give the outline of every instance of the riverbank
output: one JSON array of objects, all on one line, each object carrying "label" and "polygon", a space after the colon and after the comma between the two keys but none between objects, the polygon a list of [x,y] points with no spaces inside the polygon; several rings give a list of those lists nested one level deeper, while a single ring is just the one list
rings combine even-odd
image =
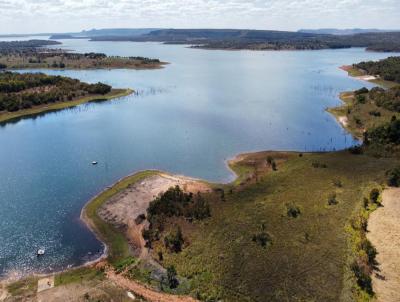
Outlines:
[{"label": "riverbank", "polygon": [[366,74],[366,72],[351,65],[344,65],[339,68],[348,73],[348,75],[362,81],[366,81],[377,85],[386,88],[391,88],[396,86],[400,84],[391,81],[387,81],[383,79],[376,75],[370,75]]},{"label": "riverbank", "polygon": [[91,95],[75,99],[70,101],[64,102],[60,102],[51,104],[47,104],[36,106],[33,108],[21,110],[14,112],[0,112],[0,124],[7,122],[11,122],[22,118],[27,117],[38,115],[43,113],[61,110],[68,108],[74,107],[85,103],[110,100],[130,95],[134,92],[132,89],[112,89],[111,92],[104,95]]}]

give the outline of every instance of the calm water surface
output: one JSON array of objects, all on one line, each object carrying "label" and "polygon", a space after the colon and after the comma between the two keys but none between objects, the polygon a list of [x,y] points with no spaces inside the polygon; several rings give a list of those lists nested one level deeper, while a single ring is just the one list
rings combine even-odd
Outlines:
[{"label": "calm water surface", "polygon": [[[347,147],[355,143],[324,109],[339,104],[338,92],[370,85],[348,77],[337,67],[362,60],[383,58],[388,55],[366,52],[362,49],[290,52],[212,51],[188,49],[183,46],[163,45],[153,43],[93,42],[82,40],[65,40],[62,47],[82,52],[96,51],[113,55],[154,57],[172,63],[163,69],[146,71],[124,70],[62,71],[45,71],[50,74],[59,74],[90,82],[102,81],[116,87],[136,89],[137,94],[109,102],[83,105],[75,108],[3,125],[0,129],[0,274],[8,274],[16,271],[24,273],[57,270],[72,265],[78,265],[96,256],[104,248],[79,220],[80,209],[91,197],[123,176],[142,169],[159,169],[215,181],[230,181],[233,176],[226,166],[225,160],[240,152],[256,150],[332,150]],[[34,254],[38,248],[46,248],[46,256],[38,259]],[[98,167],[90,165],[93,160],[99,161]]]}]

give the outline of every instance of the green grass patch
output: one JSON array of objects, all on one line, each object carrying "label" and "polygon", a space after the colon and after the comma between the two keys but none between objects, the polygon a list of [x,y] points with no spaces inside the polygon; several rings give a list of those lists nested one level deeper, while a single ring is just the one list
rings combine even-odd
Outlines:
[{"label": "green grass patch", "polygon": [[28,296],[37,292],[37,286],[38,278],[36,277],[28,277],[12,283],[7,286],[7,291],[13,296],[19,296],[21,295]]},{"label": "green grass patch", "polygon": [[55,286],[64,285],[68,285],[66,284],[98,279],[96,280],[101,280],[105,277],[104,272],[101,271],[92,267],[81,267],[83,268],[79,268],[66,271],[56,275],[55,278]]},{"label": "green grass patch", "polygon": [[[179,253],[164,252],[163,266],[175,265],[179,275],[189,280],[193,296],[199,295],[205,301],[284,301],[288,300],[305,301],[337,301],[344,296],[349,298],[343,301],[352,301],[355,281],[351,276],[345,274],[350,256],[354,256],[350,242],[352,235],[345,231],[354,215],[361,209],[363,197],[371,189],[371,184],[382,183],[385,177],[385,171],[399,161],[392,159],[377,159],[364,155],[353,155],[346,151],[330,153],[310,154],[282,153],[281,158],[286,157],[286,162],[280,161],[276,152],[273,156],[278,162],[277,172],[266,169],[260,174],[257,181],[249,181],[239,187],[234,184],[232,193],[225,195],[226,201],[215,201],[212,205],[212,217],[187,228],[182,224],[183,235],[190,244]],[[263,165],[269,153],[256,153],[235,164],[231,169],[251,175],[259,161]],[[252,238],[264,229],[272,243],[268,248],[263,248]],[[287,216],[287,204],[294,204],[302,211],[295,219]],[[339,203],[333,205],[328,205],[329,196],[334,193]],[[325,169],[317,169],[312,165],[316,162],[326,164]],[[341,186],[336,186],[337,179],[341,180]]]}]

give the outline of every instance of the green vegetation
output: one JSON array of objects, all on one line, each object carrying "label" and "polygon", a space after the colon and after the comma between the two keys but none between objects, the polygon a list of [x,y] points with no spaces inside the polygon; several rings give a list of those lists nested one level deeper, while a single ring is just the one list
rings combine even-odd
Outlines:
[{"label": "green vegetation", "polygon": [[37,290],[37,284],[38,278],[33,276],[31,277],[25,278],[10,284],[6,287],[8,292],[13,296],[19,296],[23,295],[25,297],[29,299],[29,298],[34,296]]},{"label": "green vegetation", "polygon": [[113,56],[108,56],[102,53],[77,53],[67,52],[61,49],[49,48],[41,48],[41,46],[61,44],[57,42],[51,41],[47,44],[40,40],[33,40],[30,41],[0,42],[0,63],[3,68],[14,69],[40,68],[59,69],[98,69],[102,68],[113,69],[117,68],[144,69],[160,68],[165,64],[158,59],[154,59],[143,57],[133,56],[129,57]]},{"label": "green vegetation", "polygon": [[[150,224],[149,228],[143,231],[143,236],[146,241],[148,246],[151,247],[154,241],[158,241],[161,237],[168,219],[174,217],[185,217],[188,221],[193,221],[193,219],[200,220],[207,218],[211,216],[209,202],[205,200],[201,194],[194,195],[191,193],[186,193],[181,190],[179,186],[168,189],[168,190],[151,202],[147,210],[147,218]],[[180,252],[184,241],[180,227],[174,227],[164,238],[164,243],[167,249],[173,252]]]},{"label": "green vegetation", "polygon": [[379,75],[383,79],[387,81],[392,81],[400,84],[400,57],[390,57],[376,62],[374,61],[363,62],[352,65],[356,68],[364,71],[370,75]]},{"label": "green vegetation", "polygon": [[64,285],[72,283],[81,282],[85,280],[103,280],[105,277],[104,272],[100,270],[96,269],[92,267],[81,267],[83,268],[79,268],[66,271],[59,274],[55,275],[55,286]]},{"label": "green vegetation", "polygon": [[151,31],[142,35],[109,36],[93,37],[92,40],[97,41],[153,41],[162,42],[170,44],[186,44],[195,45],[192,47],[211,49],[240,49],[263,50],[298,50],[331,49],[355,47],[365,47],[372,51],[400,51],[400,32],[365,33],[349,35],[337,35],[296,32],[265,30],[221,29],[161,29]]},{"label": "green vegetation", "polygon": [[24,74],[4,72],[0,74],[0,122],[2,122],[26,116],[33,115],[44,112],[62,109],[97,100],[106,100],[130,94],[132,90],[113,89],[109,86],[101,83],[93,84],[82,83],[78,80],[60,76],[50,76],[39,73],[30,73]]}]

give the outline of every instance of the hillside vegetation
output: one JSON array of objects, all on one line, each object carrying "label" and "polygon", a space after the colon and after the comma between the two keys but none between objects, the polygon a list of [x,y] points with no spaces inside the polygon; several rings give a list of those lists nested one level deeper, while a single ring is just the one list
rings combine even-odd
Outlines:
[{"label": "hillside vegetation", "polygon": [[118,89],[114,89],[110,86],[102,83],[91,84],[85,83],[75,79],[59,76],[51,76],[40,73],[27,73],[23,74],[10,72],[0,72],[0,122],[3,122],[24,116],[38,114],[46,111],[57,110],[96,100],[100,100],[109,99],[129,94],[132,90]]},{"label": "hillside vegetation", "polygon": [[362,62],[352,65],[356,68],[360,69],[364,71],[370,75],[378,75],[382,78],[387,81],[392,81],[400,84],[400,57],[391,57],[378,61],[372,61]]},{"label": "hillside vegetation", "polygon": [[341,36],[335,35],[311,33],[263,30],[220,29],[162,29],[153,31],[137,36],[120,36],[114,35],[99,37],[93,37],[92,41],[153,41],[177,44],[189,44],[199,48],[216,49],[243,49],[266,50],[280,50],[285,49],[302,50],[347,48],[352,47],[364,47],[374,51],[396,51],[400,50],[400,32],[369,33],[365,33]]},{"label": "hillside vegetation", "polygon": [[151,69],[160,68],[166,64],[158,59],[137,56],[124,57],[118,56],[108,56],[103,53],[76,53],[54,48],[42,48],[44,46],[61,44],[55,41],[29,40],[31,41],[0,42],[0,69],[25,69],[29,68],[70,69],[101,69],[105,68],[110,69],[120,68],[135,69]]}]

